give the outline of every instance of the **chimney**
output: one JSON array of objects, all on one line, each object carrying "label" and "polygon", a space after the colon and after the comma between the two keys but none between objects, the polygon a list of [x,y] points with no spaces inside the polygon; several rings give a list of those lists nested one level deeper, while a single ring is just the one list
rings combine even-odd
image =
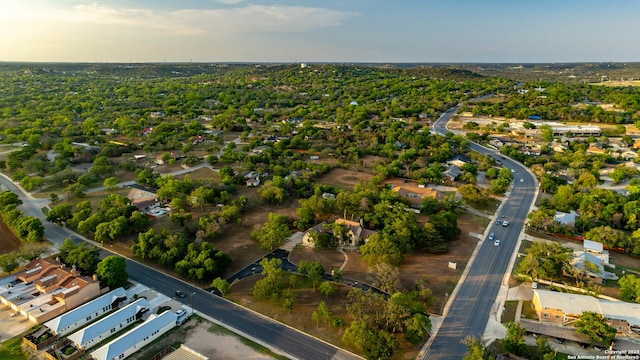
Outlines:
[{"label": "chimney", "polygon": [[55,259],[56,262],[60,263],[60,258],[58,255]]},{"label": "chimney", "polygon": [[92,278],[94,281],[98,281],[98,278],[96,274],[93,274]]},{"label": "chimney", "polygon": [[74,276],[78,276],[76,266],[74,263],[72,266],[71,275]]}]

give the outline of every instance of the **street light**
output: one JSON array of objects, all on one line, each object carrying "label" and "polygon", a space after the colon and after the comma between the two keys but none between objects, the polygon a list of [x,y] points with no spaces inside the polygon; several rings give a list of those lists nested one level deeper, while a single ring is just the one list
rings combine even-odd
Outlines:
[{"label": "street light", "polygon": [[195,311],[193,307],[193,296],[194,294],[195,296],[196,292],[192,292],[190,295],[190,305],[192,312],[192,316],[195,312]]}]

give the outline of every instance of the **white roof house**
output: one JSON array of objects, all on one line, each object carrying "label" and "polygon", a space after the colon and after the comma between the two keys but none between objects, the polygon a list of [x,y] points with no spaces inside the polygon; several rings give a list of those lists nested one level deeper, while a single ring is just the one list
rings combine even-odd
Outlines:
[{"label": "white roof house", "polygon": [[86,349],[95,345],[131,324],[141,317],[144,312],[150,308],[147,299],[141,298],[121,309],[82,329],[68,336],[68,339],[72,341],[78,348]]},{"label": "white roof house", "polygon": [[566,213],[557,211],[555,217],[555,221],[565,225],[575,226],[576,219],[577,213],[571,209],[570,213]]},{"label": "white roof house", "polygon": [[176,326],[177,317],[176,314],[168,310],[159,315],[151,315],[144,323],[122,335],[91,353],[91,356],[96,360],[111,360],[115,359],[122,360],[141,349],[171,329]]},{"label": "white roof house", "polygon": [[602,253],[603,251],[603,244],[599,242],[585,239],[583,243],[583,246],[584,250],[594,253]]},{"label": "white roof house", "polygon": [[88,323],[102,315],[110,311],[120,303],[126,299],[126,291],[121,287],[109,292],[85,304],[44,323],[45,326],[52,330],[53,333],[60,336],[71,332]]}]

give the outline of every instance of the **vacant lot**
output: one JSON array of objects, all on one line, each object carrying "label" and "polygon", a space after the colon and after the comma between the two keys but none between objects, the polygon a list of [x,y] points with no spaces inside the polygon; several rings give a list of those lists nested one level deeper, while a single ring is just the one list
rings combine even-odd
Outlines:
[{"label": "vacant lot", "polygon": [[268,350],[254,344],[251,346],[247,345],[247,341],[224,329],[200,318],[191,318],[179,327],[175,328],[147,347],[140,352],[130,356],[134,360],[143,360],[150,359],[156,354],[168,347],[179,343],[183,343],[188,347],[212,359],[221,360],[244,359],[275,359],[276,357]]},{"label": "vacant lot", "polygon": [[349,170],[339,168],[335,168],[328,172],[317,179],[316,183],[321,184],[333,185],[337,187],[349,190],[353,190],[355,185],[362,181],[368,181],[374,176],[371,174],[357,171]]},{"label": "vacant lot", "polygon": [[16,237],[12,230],[7,227],[0,215],[0,254],[10,253],[11,252],[19,249],[21,245],[21,241]]}]

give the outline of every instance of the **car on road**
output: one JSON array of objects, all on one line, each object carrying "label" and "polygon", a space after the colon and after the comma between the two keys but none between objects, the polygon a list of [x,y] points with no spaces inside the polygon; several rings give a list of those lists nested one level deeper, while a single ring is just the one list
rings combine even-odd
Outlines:
[{"label": "car on road", "polygon": [[520,180],[520,183],[524,183],[524,179],[522,177]]},{"label": "car on road", "polygon": [[498,239],[496,239],[494,243],[495,246],[499,246],[500,244],[500,240]]},{"label": "car on road", "polygon": [[515,169],[511,169],[511,172],[514,173],[516,172]]},{"label": "car on road", "polygon": [[187,295],[184,292],[177,290],[175,291],[175,295],[181,298],[183,298]]},{"label": "car on road", "polygon": [[488,238],[489,240],[493,240],[495,239],[495,235],[492,231],[492,234],[491,232]]},{"label": "car on road", "polygon": [[502,226],[507,227],[509,225],[509,221],[507,220],[505,220],[502,222]]}]

